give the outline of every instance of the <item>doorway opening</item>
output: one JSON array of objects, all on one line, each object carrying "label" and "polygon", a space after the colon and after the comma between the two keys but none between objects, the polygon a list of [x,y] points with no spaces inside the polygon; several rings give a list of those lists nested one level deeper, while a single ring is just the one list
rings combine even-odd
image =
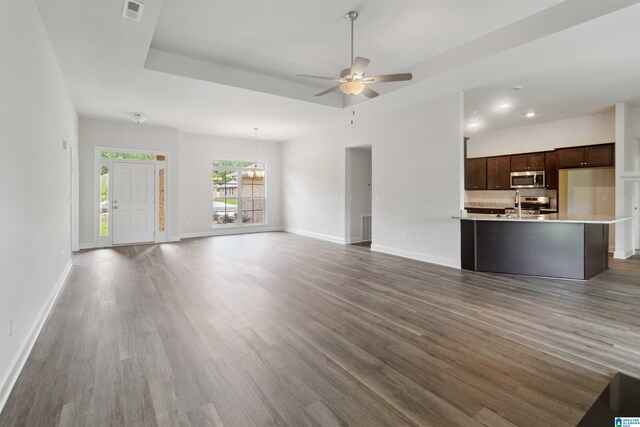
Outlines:
[{"label": "doorway opening", "polygon": [[372,192],[372,146],[360,146],[346,148],[345,159],[346,174],[345,221],[345,243],[370,247],[373,237]]},{"label": "doorway opening", "polygon": [[167,154],[128,149],[117,149],[97,147],[96,152],[95,223],[94,228],[96,247],[102,247],[163,241],[167,240],[166,224],[167,214],[166,196],[167,192]]}]

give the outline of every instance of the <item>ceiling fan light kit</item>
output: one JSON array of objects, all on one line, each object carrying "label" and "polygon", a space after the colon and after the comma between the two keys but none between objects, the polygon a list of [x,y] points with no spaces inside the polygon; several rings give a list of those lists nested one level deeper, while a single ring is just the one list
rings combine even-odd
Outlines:
[{"label": "ceiling fan light kit", "polygon": [[337,82],[341,84],[314,95],[321,96],[340,90],[347,95],[353,96],[361,93],[368,98],[373,98],[380,95],[365,84],[370,83],[378,83],[402,81],[412,80],[412,73],[393,74],[373,77],[365,77],[365,71],[369,64],[370,60],[362,57],[354,57],[353,53],[354,47],[354,21],[358,18],[358,13],[354,11],[350,11],[345,15],[351,24],[351,67],[343,70],[338,78],[326,77],[302,74],[298,74],[299,77],[310,78]]},{"label": "ceiling fan light kit", "polygon": [[350,82],[342,83],[340,86],[340,90],[344,93],[348,95],[356,95],[362,93],[365,88],[365,84],[355,81],[348,81]]}]

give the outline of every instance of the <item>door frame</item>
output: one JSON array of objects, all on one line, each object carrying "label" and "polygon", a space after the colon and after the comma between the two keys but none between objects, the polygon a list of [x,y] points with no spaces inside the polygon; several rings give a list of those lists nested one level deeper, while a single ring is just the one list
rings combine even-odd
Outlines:
[{"label": "door frame", "polygon": [[[373,179],[373,145],[361,145],[354,146],[345,147],[345,189],[344,204],[345,208],[344,227],[345,234],[344,239],[345,244],[353,244],[363,242],[361,233],[358,237],[352,235],[353,230],[351,224],[354,216],[352,206],[354,197],[361,197],[362,194],[354,194],[353,190],[353,181],[354,173],[351,160],[355,150],[366,151],[370,152],[370,158],[371,174],[368,178],[369,182],[369,189],[371,199],[369,208],[371,213],[372,227],[371,243],[373,243],[373,222],[374,208],[373,204],[374,198],[372,191]],[[359,216],[360,220],[362,220],[362,216]]]},{"label": "door frame", "polygon": [[[113,163],[135,163],[154,164],[154,176],[155,182],[154,199],[156,203],[154,203],[154,242],[157,243],[168,241],[168,224],[170,224],[170,217],[171,213],[169,207],[170,194],[169,183],[170,173],[169,166],[170,158],[168,152],[160,150],[148,150],[116,147],[96,146],[94,149],[94,168],[93,225],[94,247],[113,247],[113,228],[112,207],[113,185]],[[107,166],[109,170],[109,206],[110,214],[108,217],[108,236],[100,236],[100,171],[102,166]],[[100,158],[103,151],[111,151],[125,153],[135,153],[161,155],[165,157],[165,161],[151,160],[109,159]],[[164,190],[165,198],[165,227],[164,231],[158,231],[159,205],[157,195],[160,187],[158,169],[165,168],[165,186]]]},{"label": "door frame", "polygon": [[[633,187],[632,192],[632,204],[631,208],[632,220],[632,232],[633,236],[632,240],[632,248],[635,252],[640,249],[640,184],[639,180],[631,183]],[[635,155],[634,162],[634,171],[640,171],[640,155]]]}]

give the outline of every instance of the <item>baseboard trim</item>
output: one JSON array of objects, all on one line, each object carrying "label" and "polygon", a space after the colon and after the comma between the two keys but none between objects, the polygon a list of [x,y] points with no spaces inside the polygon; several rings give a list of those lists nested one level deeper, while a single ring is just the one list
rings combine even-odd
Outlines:
[{"label": "baseboard trim", "polygon": [[614,251],[613,257],[617,259],[626,259],[634,255],[635,253],[635,251],[631,250],[627,251]]},{"label": "baseboard trim", "polygon": [[282,231],[282,227],[275,226],[273,227],[236,227],[225,229],[214,230],[199,232],[183,233],[179,234],[181,239],[202,237],[219,236],[225,235],[246,234],[254,233],[271,232]]},{"label": "baseboard trim", "polygon": [[296,234],[308,237],[340,244],[345,244],[345,239],[332,236],[324,234],[306,231],[304,230],[288,228],[283,228],[282,231],[294,234]]},{"label": "baseboard trim", "polygon": [[454,268],[461,269],[461,263],[459,259],[452,259],[432,256],[421,253],[379,245],[372,244],[370,251],[383,253],[430,263]]},{"label": "baseboard trim", "polygon": [[[353,244],[365,242],[365,240],[360,237],[350,237],[352,238],[345,239],[345,243],[348,244]],[[369,241],[368,239],[367,241]]]},{"label": "baseboard trim", "polygon": [[65,284],[72,267],[72,261],[68,260],[57,280],[46,303],[42,308],[31,331],[23,345],[21,350],[11,364],[11,368],[6,376],[0,384],[0,412],[1,412],[20,374],[47,319],[59,295]]}]

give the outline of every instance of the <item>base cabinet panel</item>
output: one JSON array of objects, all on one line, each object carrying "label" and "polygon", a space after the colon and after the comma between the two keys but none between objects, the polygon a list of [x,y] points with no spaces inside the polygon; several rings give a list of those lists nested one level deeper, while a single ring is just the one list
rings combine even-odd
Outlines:
[{"label": "base cabinet panel", "polygon": [[585,280],[608,268],[608,224],[546,222],[514,221],[484,221],[462,220],[461,229],[461,264],[463,269],[478,271]]}]

